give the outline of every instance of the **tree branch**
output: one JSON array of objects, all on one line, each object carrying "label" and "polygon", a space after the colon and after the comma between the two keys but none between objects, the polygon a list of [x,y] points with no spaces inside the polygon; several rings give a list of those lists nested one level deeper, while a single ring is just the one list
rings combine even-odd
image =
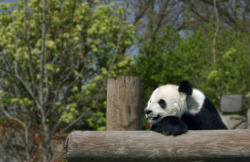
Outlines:
[{"label": "tree branch", "polygon": [[[77,122],[86,114],[84,113],[83,112],[85,111],[82,111],[81,115],[79,115],[76,119],[71,122],[63,129],[59,132],[59,134],[63,133]],[[52,133],[54,133],[59,127],[61,123],[61,121],[57,123],[53,128]]]},{"label": "tree branch", "polygon": [[4,106],[2,102],[2,99],[0,99],[0,109],[4,114],[6,117],[17,122],[22,125],[23,128],[25,128],[25,123],[19,119],[15,117],[14,117],[7,112],[4,108]]},{"label": "tree branch", "polygon": [[217,9],[216,0],[213,0],[214,9],[215,17],[216,15],[215,31],[213,41],[212,53],[213,57],[213,62],[216,67],[217,60],[216,57],[216,46],[215,48],[216,44],[217,38],[219,27],[219,17]]},{"label": "tree branch", "polygon": [[34,94],[33,93],[27,85],[25,81],[21,78],[18,72],[18,68],[17,64],[18,60],[18,48],[19,44],[18,43],[16,31],[15,24],[15,19],[14,17],[12,18],[13,22],[13,27],[15,38],[15,49],[16,53],[15,54],[15,58],[14,69],[16,78],[22,83],[25,88],[32,98],[34,98]]},{"label": "tree branch", "polygon": [[27,29],[27,22],[28,8],[27,10],[28,4],[28,0],[24,0],[24,30],[25,38],[25,42],[28,46],[29,63],[29,74],[31,78],[32,82],[32,87],[33,85],[32,91],[33,89],[33,94],[35,94],[34,89],[35,91],[35,82],[33,73],[32,58],[31,49],[30,40]]}]

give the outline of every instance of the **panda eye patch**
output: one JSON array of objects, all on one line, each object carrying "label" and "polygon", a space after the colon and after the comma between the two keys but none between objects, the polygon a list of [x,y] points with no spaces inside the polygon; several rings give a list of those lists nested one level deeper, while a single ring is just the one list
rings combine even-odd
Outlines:
[{"label": "panda eye patch", "polygon": [[162,108],[166,108],[167,104],[166,104],[165,100],[161,99],[158,101],[158,103],[161,107]]}]

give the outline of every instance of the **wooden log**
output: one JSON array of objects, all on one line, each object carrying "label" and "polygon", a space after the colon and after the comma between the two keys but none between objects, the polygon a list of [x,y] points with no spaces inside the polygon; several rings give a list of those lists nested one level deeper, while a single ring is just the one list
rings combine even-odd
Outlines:
[{"label": "wooden log", "polygon": [[78,161],[116,161],[118,162],[125,161],[183,161],[236,161],[241,162],[246,161],[250,161],[250,130],[211,130],[207,131],[190,131],[186,134],[175,137],[171,136],[167,136],[151,131],[74,131],[68,136],[66,144],[66,154],[69,162]]},{"label": "wooden log", "polygon": [[126,130],[140,130],[141,126],[141,116],[140,118],[141,110],[140,104],[141,84],[139,78],[135,77],[119,77],[115,78],[112,78],[108,79],[107,96],[107,114],[106,112],[107,123],[106,121],[107,130],[113,131],[113,130],[117,131]]}]

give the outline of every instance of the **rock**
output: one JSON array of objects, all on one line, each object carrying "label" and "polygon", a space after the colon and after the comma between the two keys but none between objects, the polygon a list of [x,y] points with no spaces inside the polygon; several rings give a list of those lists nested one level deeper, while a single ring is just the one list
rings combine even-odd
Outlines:
[{"label": "rock", "polygon": [[246,121],[247,120],[243,117],[239,115],[235,115],[235,114],[233,115],[222,115],[223,118],[227,125],[228,129],[235,129],[241,125],[242,123]]},{"label": "rock", "polygon": [[237,125],[236,129],[247,129],[247,122],[243,122],[238,126]]},{"label": "rock", "polygon": [[224,112],[228,113],[229,112],[240,112],[242,109],[242,101],[243,95],[237,94],[233,94],[235,95],[223,95],[220,102],[221,111]]},{"label": "rock", "polygon": [[247,128],[250,129],[250,109],[248,109],[247,116],[247,121],[248,125]]}]

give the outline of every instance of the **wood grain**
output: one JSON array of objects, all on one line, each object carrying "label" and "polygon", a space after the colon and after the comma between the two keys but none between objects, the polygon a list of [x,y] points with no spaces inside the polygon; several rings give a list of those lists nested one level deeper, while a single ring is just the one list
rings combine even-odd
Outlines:
[{"label": "wood grain", "polygon": [[140,115],[142,110],[141,109],[140,104],[141,84],[139,78],[135,77],[119,77],[115,78],[112,78],[108,79],[107,102],[107,114],[106,112],[107,120],[106,124],[107,126],[107,130],[113,131],[113,130],[117,131],[126,130],[139,130],[141,126],[140,121],[142,120],[141,119]]},{"label": "wood grain", "polygon": [[66,152],[68,161],[136,161],[236,161],[240,162],[245,161],[250,161],[250,130],[210,130],[208,131],[190,131],[186,134],[177,137],[167,136],[151,131],[74,131],[68,136],[66,144]]}]

